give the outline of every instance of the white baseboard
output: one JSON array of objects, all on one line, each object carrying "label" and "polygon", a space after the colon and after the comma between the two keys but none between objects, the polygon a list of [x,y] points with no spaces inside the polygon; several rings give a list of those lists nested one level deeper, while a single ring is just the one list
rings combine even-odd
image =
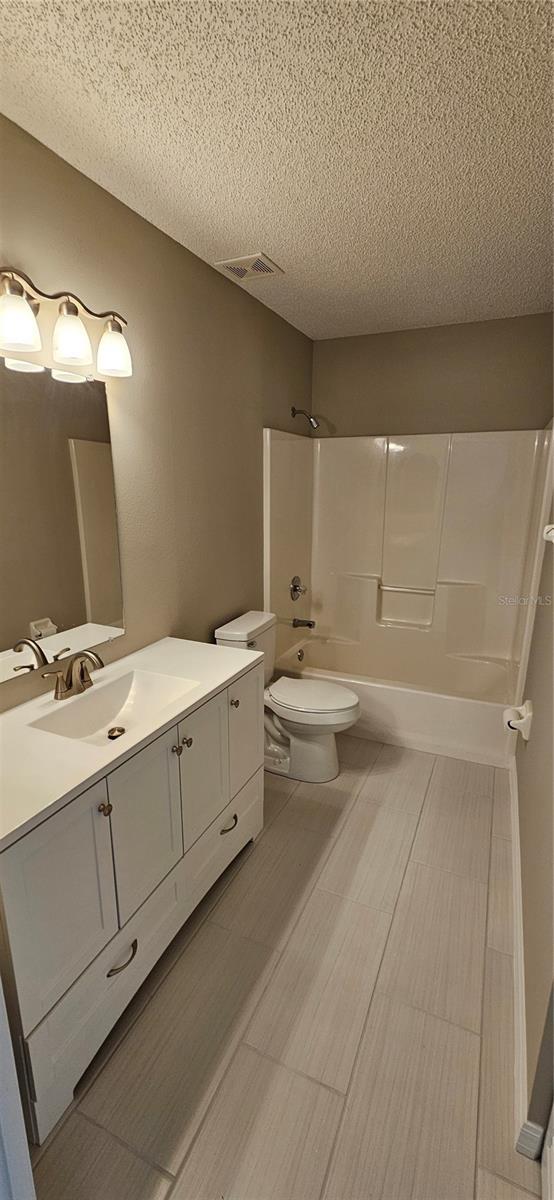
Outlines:
[{"label": "white baseboard", "polygon": [[518,1142],[528,1117],[527,1054],[526,1043],[525,988],[523,922],[519,821],[518,788],[516,761],[513,757],[509,766],[509,778],[512,856],[513,901],[514,971],[514,1099],[515,1141]]},{"label": "white baseboard", "polygon": [[541,1169],[542,1181],[542,1195],[545,1200],[549,1200],[554,1194],[554,1106],[551,1113],[543,1148]]},{"label": "white baseboard", "polygon": [[532,1160],[540,1159],[544,1138],[544,1128],[541,1126],[529,1121],[525,1121],[519,1134],[516,1145],[516,1150],[521,1154]]}]

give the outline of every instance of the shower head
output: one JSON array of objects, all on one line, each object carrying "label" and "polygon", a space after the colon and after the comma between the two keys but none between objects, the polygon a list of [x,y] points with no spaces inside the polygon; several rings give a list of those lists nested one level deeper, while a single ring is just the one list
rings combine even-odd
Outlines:
[{"label": "shower head", "polygon": [[305,416],[308,421],[310,426],[313,430],[317,430],[319,427],[319,421],[311,414],[306,410],[302,409],[298,409],[292,405],[291,410],[291,414],[294,419],[298,415]]}]

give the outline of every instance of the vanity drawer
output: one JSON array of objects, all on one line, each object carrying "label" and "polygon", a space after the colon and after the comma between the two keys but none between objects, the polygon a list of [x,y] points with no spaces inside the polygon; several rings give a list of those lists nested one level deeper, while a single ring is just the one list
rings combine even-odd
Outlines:
[{"label": "vanity drawer", "polygon": [[261,831],[263,824],[263,767],[250,780],[186,854],[184,859],[188,898],[192,909],[196,906],[209,889],[242,848]]},{"label": "vanity drawer", "polygon": [[32,1078],[31,1091],[34,1095],[33,1113],[39,1142],[43,1140],[72,1099],[74,1087],[120,1016],[169,943],[190,914],[191,908],[187,895],[183,858],[170,874],[74,984],[62,999],[26,1040],[25,1054]]}]

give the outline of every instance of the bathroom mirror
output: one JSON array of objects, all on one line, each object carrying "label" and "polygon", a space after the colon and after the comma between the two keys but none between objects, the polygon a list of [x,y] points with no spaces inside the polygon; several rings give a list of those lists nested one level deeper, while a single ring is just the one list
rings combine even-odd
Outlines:
[{"label": "bathroom mirror", "polygon": [[14,654],[13,647],[20,638],[31,638],[38,642],[49,661],[120,636],[124,631],[116,508],[106,392],[102,382],[65,383],[55,380],[48,370],[32,373],[10,370],[0,359],[0,424],[2,433],[0,463],[0,681],[16,678],[36,666],[36,656],[30,647]]}]

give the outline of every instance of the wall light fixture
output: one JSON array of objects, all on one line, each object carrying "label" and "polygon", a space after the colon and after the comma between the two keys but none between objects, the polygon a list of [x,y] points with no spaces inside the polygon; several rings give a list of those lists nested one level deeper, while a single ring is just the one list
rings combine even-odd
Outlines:
[{"label": "wall light fixture", "polygon": [[96,366],[97,373],[102,376],[127,377],[132,375],[132,359],[123,329],[127,324],[126,320],[115,311],[98,313],[91,309],[75,295],[66,291],[53,294],[44,293],[22,272],[14,268],[0,267],[0,353],[5,354],[5,364],[10,370],[29,371],[44,370],[42,366],[26,360],[7,357],[5,352],[10,351],[20,354],[35,353],[43,348],[38,319],[40,304],[58,302],[58,314],[52,338],[52,358],[54,363],[70,370],[52,368],[53,377],[64,382],[84,382],[88,376],[83,370],[89,367],[89,376],[93,366],[93,352],[89,334],[81,313],[87,318],[105,322],[105,327],[99,342]]},{"label": "wall light fixture", "polygon": [[38,352],[41,348],[42,343],[36,315],[30,302],[30,298],[26,293],[19,279],[12,275],[2,273],[0,280],[1,285],[0,304],[0,347],[5,350],[23,352]]}]

